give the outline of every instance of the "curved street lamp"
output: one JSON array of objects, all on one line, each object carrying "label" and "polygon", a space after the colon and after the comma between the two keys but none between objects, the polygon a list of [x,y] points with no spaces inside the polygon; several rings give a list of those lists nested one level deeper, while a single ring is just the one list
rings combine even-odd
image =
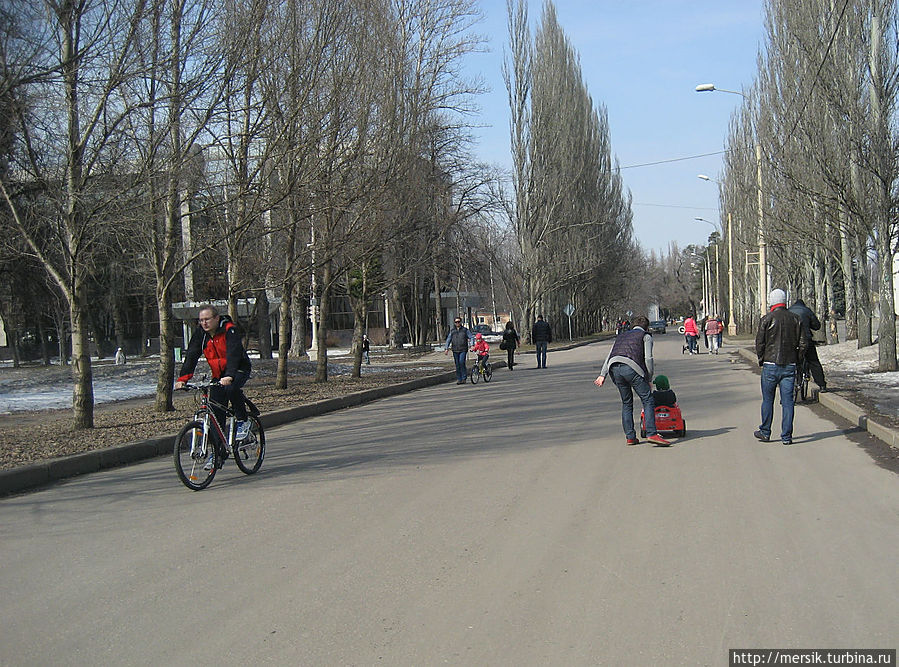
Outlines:
[{"label": "curved street lamp", "polygon": [[[758,208],[759,284],[759,298],[761,314],[765,316],[767,309],[767,296],[769,289],[767,255],[763,210],[762,176],[761,165],[761,145],[756,139],[755,146],[757,174]],[[744,93],[732,90],[717,88],[712,82],[695,86],[695,92],[721,92],[738,95],[746,100],[750,99]]]}]

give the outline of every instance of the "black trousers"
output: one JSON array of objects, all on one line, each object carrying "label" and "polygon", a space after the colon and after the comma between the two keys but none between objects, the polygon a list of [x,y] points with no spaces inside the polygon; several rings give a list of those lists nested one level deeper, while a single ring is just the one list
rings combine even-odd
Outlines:
[{"label": "black trousers", "polygon": [[827,387],[823,369],[817,353],[816,345],[810,341],[806,350],[805,359],[812,377],[817,385],[821,388]]},{"label": "black trousers", "polygon": [[[220,385],[211,387],[209,396],[211,400],[223,405],[227,405],[230,402],[236,420],[241,421],[245,421],[247,417],[246,405],[242,389],[249,377],[245,372],[238,371],[231,384],[227,386]],[[225,414],[223,410],[217,408],[213,408],[213,413],[216,417],[223,431],[226,429]]]}]

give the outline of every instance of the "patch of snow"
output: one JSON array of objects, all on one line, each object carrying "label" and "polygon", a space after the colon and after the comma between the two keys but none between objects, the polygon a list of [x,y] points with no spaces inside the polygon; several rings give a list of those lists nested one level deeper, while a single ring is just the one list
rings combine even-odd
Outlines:
[{"label": "patch of snow", "polygon": [[[0,414],[8,414],[21,411],[72,408],[73,398],[71,387],[66,389],[45,387],[27,387],[10,391],[6,387],[0,395]],[[111,402],[154,395],[156,388],[155,383],[135,383],[130,380],[120,382],[94,381],[94,396],[95,404]]]}]

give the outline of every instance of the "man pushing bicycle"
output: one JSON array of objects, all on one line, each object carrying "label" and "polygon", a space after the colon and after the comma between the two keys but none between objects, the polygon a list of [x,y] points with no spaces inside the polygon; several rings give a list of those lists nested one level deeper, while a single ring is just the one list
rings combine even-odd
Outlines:
[{"label": "man pushing bicycle", "polygon": [[[199,325],[190,340],[178,378],[174,385],[175,389],[181,389],[192,376],[202,352],[210,366],[212,377],[220,383],[210,388],[210,400],[225,405],[230,402],[236,422],[235,441],[244,440],[250,433],[250,423],[247,418],[246,404],[241,389],[249,378],[251,370],[251,363],[236,327],[229,317],[220,315],[214,306],[205,305],[200,309],[198,319]],[[212,408],[220,425],[225,428],[225,416],[223,410]]]}]

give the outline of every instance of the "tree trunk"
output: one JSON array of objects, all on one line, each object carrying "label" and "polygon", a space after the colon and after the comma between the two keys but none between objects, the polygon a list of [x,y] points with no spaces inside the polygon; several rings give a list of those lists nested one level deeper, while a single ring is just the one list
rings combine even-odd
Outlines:
[{"label": "tree trunk", "polygon": [[365,315],[368,305],[367,299],[352,299],[352,304],[354,319],[352,347],[353,357],[353,364],[352,377],[358,378],[361,377],[361,370],[363,354],[362,347],[362,338],[365,331]]},{"label": "tree trunk", "polygon": [[291,301],[291,319],[292,329],[291,338],[290,357],[298,359],[303,358],[307,356],[306,340],[307,308],[308,302],[305,296],[305,291],[308,284],[301,284],[298,280],[293,287],[294,291]]},{"label": "tree trunk", "polygon": [[331,287],[331,261],[327,259],[322,268],[322,284],[319,298],[320,312],[318,324],[316,358],[316,382],[326,382],[328,378],[328,370],[327,347],[326,339],[328,330],[327,321],[329,314],[329,298]]},{"label": "tree trunk", "polygon": [[872,331],[872,323],[873,307],[871,299],[871,289],[866,244],[863,238],[857,238],[853,253],[858,262],[858,267],[855,273],[856,283],[855,295],[856,301],[858,348],[868,347],[873,344]]},{"label": "tree trunk", "polygon": [[849,235],[847,227],[847,212],[841,211],[840,228],[841,266],[844,280],[845,308],[846,340],[858,340],[858,335],[855,291],[856,287],[855,273]]},{"label": "tree trunk", "polygon": [[[161,294],[157,294],[157,308],[159,320],[159,331],[160,357],[157,375],[157,382],[155,408],[156,412],[166,412],[174,410],[172,398],[174,379],[174,319],[172,310],[170,293],[164,289]],[[184,345],[187,346],[188,341],[184,340]]]},{"label": "tree trunk", "polygon": [[834,269],[833,260],[829,253],[826,253],[824,260],[824,279],[826,291],[826,310],[828,314],[827,335],[828,344],[835,344],[839,343],[838,327],[836,307],[836,297],[834,291]]},{"label": "tree trunk", "polygon": [[257,291],[256,309],[257,313],[258,344],[260,359],[272,359],[272,336],[271,319],[269,313],[269,305],[268,294],[264,288]]},{"label": "tree trunk", "polygon": [[435,339],[438,344],[443,342],[448,332],[444,329],[442,312],[443,306],[442,307],[441,285],[439,277],[439,273],[435,265],[434,272],[435,309],[435,326],[436,332]]},{"label": "tree trunk", "polygon": [[48,343],[48,330],[42,326],[39,331],[41,347],[42,364],[45,366],[51,365],[49,344]]},{"label": "tree trunk", "polygon": [[290,346],[291,319],[293,284],[292,278],[288,277],[283,283],[281,300],[279,306],[279,321],[278,360],[275,387],[279,389],[287,389],[288,366],[287,364]]},{"label": "tree trunk", "polygon": [[399,287],[395,282],[387,289],[387,296],[389,311],[389,322],[387,323],[389,330],[388,347],[391,349],[401,349],[404,341],[404,336],[403,313]]},{"label": "tree trunk", "polygon": [[83,287],[77,286],[73,295],[70,311],[72,330],[72,354],[74,366],[73,414],[73,428],[78,429],[93,428],[94,397],[92,383],[92,366],[91,362],[86,299]]},{"label": "tree trunk", "polygon": [[884,41],[884,23],[879,3],[875,1],[870,4],[872,8],[869,68],[872,76],[869,84],[872,132],[872,149],[875,165],[873,206],[875,239],[877,258],[877,275],[880,317],[878,329],[878,369],[882,372],[897,370],[896,327],[893,276],[893,255],[890,212],[890,186],[895,178],[893,152],[888,121],[884,106],[890,102],[884,99],[884,81],[882,45]]}]

